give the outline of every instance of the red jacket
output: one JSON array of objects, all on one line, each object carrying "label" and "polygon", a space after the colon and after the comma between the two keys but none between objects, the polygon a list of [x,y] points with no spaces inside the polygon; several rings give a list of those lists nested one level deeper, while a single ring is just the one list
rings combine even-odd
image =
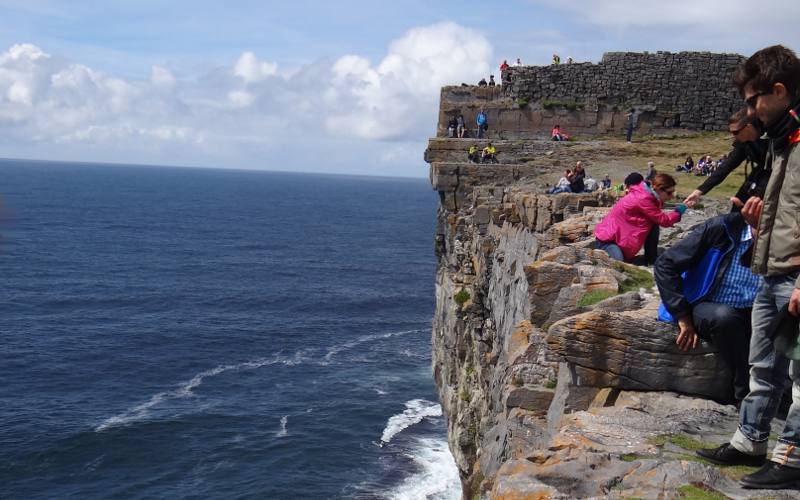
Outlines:
[{"label": "red jacket", "polygon": [[662,212],[663,203],[643,182],[630,188],[630,192],[617,202],[606,217],[595,227],[595,235],[599,241],[616,243],[622,251],[625,261],[630,262],[643,246],[648,234],[655,224],[665,227],[671,227],[682,218],[678,211]]}]

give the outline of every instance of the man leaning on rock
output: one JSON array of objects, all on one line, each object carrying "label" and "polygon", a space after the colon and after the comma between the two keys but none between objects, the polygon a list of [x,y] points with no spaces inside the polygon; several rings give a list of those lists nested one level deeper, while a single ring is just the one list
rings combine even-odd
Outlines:
[{"label": "man leaning on rock", "polygon": [[[759,470],[743,477],[741,481],[744,487],[769,489],[800,488],[800,362],[792,362],[776,350],[768,336],[771,322],[787,304],[790,314],[797,316],[800,312],[800,192],[800,152],[796,149],[800,138],[800,119],[797,114],[800,103],[800,62],[794,52],[784,46],[772,46],[756,52],[736,70],[735,81],[746,102],[749,114],[758,118],[765,125],[770,144],[765,166],[773,169],[763,199],[752,197],[742,206],[742,215],[747,223],[754,228],[751,271],[764,277],[753,305],[749,360],[752,366],[750,374],[750,391],[742,403],[739,416],[739,427],[730,441],[717,448],[700,450],[697,455],[719,464],[762,465]],[[766,460],[770,424],[776,413],[787,382],[787,373],[792,381],[792,404],[770,460]]]}]

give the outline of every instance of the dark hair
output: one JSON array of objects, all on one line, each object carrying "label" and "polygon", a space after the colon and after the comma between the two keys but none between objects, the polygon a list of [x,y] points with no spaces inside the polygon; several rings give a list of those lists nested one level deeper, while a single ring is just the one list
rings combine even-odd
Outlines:
[{"label": "dark hair", "polygon": [[644,178],[641,174],[637,172],[630,173],[624,180],[623,183],[626,187],[637,185],[643,182]]},{"label": "dark hair", "polygon": [[781,45],[775,45],[759,50],[738,67],[734,75],[734,81],[739,90],[743,95],[745,87],[749,86],[757,92],[769,92],[776,83],[783,83],[791,97],[795,97],[800,87],[800,61],[795,53],[790,49]]},{"label": "dark hair", "polygon": [[661,190],[668,189],[676,185],[675,179],[671,176],[667,174],[663,173],[657,173],[653,179],[651,184],[654,190]]},{"label": "dark hair", "polygon": [[750,119],[748,117],[747,108],[742,108],[737,111],[730,116],[728,120],[728,124],[730,125],[739,123],[743,123],[745,125],[750,123]]}]

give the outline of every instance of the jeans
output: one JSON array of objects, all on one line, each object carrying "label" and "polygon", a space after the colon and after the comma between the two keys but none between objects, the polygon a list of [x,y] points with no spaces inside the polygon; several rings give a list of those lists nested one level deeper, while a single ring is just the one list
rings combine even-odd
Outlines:
[{"label": "jeans", "polygon": [[612,242],[605,242],[596,239],[595,244],[595,249],[602,250],[606,252],[613,259],[619,261],[624,261],[624,257],[621,249],[616,243]]},{"label": "jeans", "polygon": [[645,264],[648,266],[653,266],[658,256],[658,247],[660,236],[660,227],[656,224],[654,224],[646,239],[644,246],[644,250]]},{"label": "jeans", "polygon": [[789,383],[787,376],[792,379],[792,404],[788,412],[784,428],[773,451],[772,460],[793,467],[800,467],[800,401],[800,363],[793,362],[775,351],[771,340],[767,337],[769,324],[783,306],[787,304],[794,289],[797,272],[788,275],[765,277],[755,298],[752,314],[752,332],[749,359],[751,365],[750,378],[750,392],[742,402],[739,418],[739,427],[730,442],[739,451],[756,455],[766,453],[771,422],[777,411],[784,391]]},{"label": "jeans", "polygon": [[749,369],[748,357],[751,333],[751,309],[736,309],[724,304],[712,302],[702,302],[692,305],[692,319],[699,336],[704,340],[712,343],[719,351],[722,358],[730,368],[733,375],[732,393],[729,395],[730,401],[741,401],[748,395]]}]

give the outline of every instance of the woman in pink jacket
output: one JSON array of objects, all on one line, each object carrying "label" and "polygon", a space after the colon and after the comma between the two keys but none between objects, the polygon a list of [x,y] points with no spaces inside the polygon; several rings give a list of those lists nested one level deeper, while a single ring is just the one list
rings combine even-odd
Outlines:
[{"label": "woman in pink jacket", "polygon": [[674,211],[666,212],[662,211],[664,202],[675,196],[676,181],[668,174],[658,173],[649,185],[645,181],[630,187],[628,194],[619,200],[608,214],[595,228],[596,243],[595,248],[603,250],[616,260],[631,262],[644,244],[648,234],[654,226],[670,227],[680,220],[687,207],[681,203]]}]

